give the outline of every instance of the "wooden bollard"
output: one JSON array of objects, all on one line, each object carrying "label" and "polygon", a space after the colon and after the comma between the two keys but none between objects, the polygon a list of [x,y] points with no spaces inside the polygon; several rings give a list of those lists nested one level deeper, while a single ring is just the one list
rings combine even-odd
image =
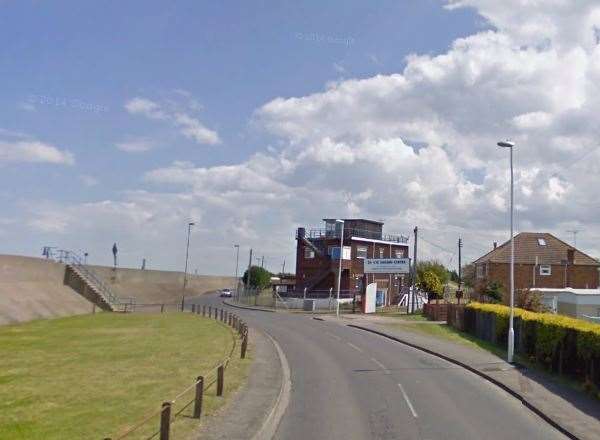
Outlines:
[{"label": "wooden bollard", "polygon": [[161,314],[164,313],[164,304],[161,304]]},{"label": "wooden bollard", "polygon": [[160,422],[160,440],[169,440],[170,434],[171,409],[171,402],[163,402],[162,407]]},{"label": "wooden bollard", "polygon": [[232,322],[232,316],[230,312],[228,315],[228,325],[231,326]]},{"label": "wooden bollard", "polygon": [[224,367],[225,366],[221,365],[218,367],[217,374],[217,386],[216,395],[218,396],[222,396],[223,392],[224,384]]},{"label": "wooden bollard", "polygon": [[247,333],[246,333],[243,338],[241,348],[241,359],[245,359],[247,347],[248,338]]},{"label": "wooden bollard", "polygon": [[195,314],[196,310],[196,305],[194,304],[192,304],[192,313]]},{"label": "wooden bollard", "polygon": [[212,306],[209,306],[209,310],[208,317],[211,318],[212,318]]},{"label": "wooden bollard", "polygon": [[223,309],[220,309],[220,321],[223,322],[224,314],[224,313]]},{"label": "wooden bollard", "polygon": [[206,314],[206,307],[204,304],[202,307],[202,316],[204,317]]},{"label": "wooden bollard", "polygon": [[199,419],[201,415],[202,410],[203,390],[204,384],[204,380],[203,376],[198,376],[196,385],[194,405],[193,418]]}]

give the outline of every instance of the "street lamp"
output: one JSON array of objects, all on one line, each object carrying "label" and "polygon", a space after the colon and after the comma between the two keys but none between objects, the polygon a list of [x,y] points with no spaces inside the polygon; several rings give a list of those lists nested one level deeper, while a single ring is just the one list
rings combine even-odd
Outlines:
[{"label": "street lamp", "polygon": [[189,222],[188,225],[187,241],[186,248],[186,256],[185,263],[184,278],[182,292],[182,296],[181,309],[183,312],[184,308],[185,294],[185,290],[187,282],[188,256],[189,258],[189,244],[190,240],[191,228],[195,223],[193,222]]},{"label": "street lamp", "polygon": [[235,271],[236,293],[237,300],[239,301],[239,288],[238,271],[239,257],[239,253],[240,245],[238,244],[234,244],[234,248],[236,249],[236,267]]},{"label": "street lamp", "polygon": [[336,315],[339,319],[339,308],[341,281],[342,262],[343,254],[343,247],[344,225],[344,220],[337,219],[335,223],[341,223],[340,245],[339,260],[338,274],[337,283],[337,292],[336,311]]},{"label": "street lamp", "polygon": [[496,143],[498,146],[504,148],[508,148],[510,152],[510,235],[511,249],[510,272],[510,312],[508,338],[508,350],[507,359],[509,363],[513,363],[514,351],[514,272],[514,230],[513,226],[514,210],[514,189],[513,166],[513,151],[515,144],[514,142],[507,140]]}]

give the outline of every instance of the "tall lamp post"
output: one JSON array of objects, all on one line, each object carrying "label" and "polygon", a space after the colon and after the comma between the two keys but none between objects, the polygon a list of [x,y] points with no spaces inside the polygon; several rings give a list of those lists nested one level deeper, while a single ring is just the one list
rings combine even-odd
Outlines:
[{"label": "tall lamp post", "polygon": [[339,318],[339,310],[340,306],[339,304],[340,298],[341,278],[343,251],[344,224],[344,220],[337,219],[335,223],[341,223],[340,243],[339,262],[338,272],[337,285],[337,290],[336,313],[336,317]]},{"label": "tall lamp post", "polygon": [[236,297],[239,302],[239,292],[238,294],[239,286],[238,274],[239,256],[239,251],[240,245],[235,243],[234,247],[236,250],[236,267],[235,272],[236,292]]},{"label": "tall lamp post", "polygon": [[184,308],[185,296],[185,291],[187,283],[187,271],[188,267],[189,247],[190,237],[191,231],[191,227],[196,223],[192,222],[189,222],[188,225],[187,241],[186,248],[186,256],[185,263],[184,278],[182,292],[182,296],[181,309],[183,312]]},{"label": "tall lamp post", "polygon": [[513,151],[515,144],[514,142],[507,140],[496,143],[498,146],[504,148],[508,148],[510,152],[510,236],[511,248],[510,271],[510,312],[508,338],[508,348],[507,359],[509,363],[513,363],[514,351],[514,230],[513,226],[514,220],[514,189],[513,166]]}]

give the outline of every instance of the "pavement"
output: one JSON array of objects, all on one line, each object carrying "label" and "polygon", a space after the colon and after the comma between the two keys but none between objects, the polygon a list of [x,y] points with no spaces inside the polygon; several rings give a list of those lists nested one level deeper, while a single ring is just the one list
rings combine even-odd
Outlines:
[{"label": "pavement", "polygon": [[286,381],[290,381],[285,373],[287,366],[287,361],[274,340],[264,333],[254,328],[249,328],[249,351],[253,359],[247,384],[230,397],[227,404],[216,413],[202,420],[202,427],[194,437],[203,440],[233,440],[252,439],[259,440],[271,438],[286,406],[286,400],[289,396],[289,384],[286,389]]},{"label": "pavement", "polygon": [[[252,327],[268,333],[277,341],[289,363],[291,372],[291,387],[288,406],[274,434],[274,439],[418,439],[422,440],[445,439],[560,439],[566,437],[524,406],[520,401],[496,386],[463,368],[432,355],[372,333],[335,322],[329,319],[317,320],[309,315],[286,313],[267,313],[255,310],[232,309]],[[223,305],[219,297],[209,295],[196,301],[215,306]]]},{"label": "pavement", "polygon": [[[341,322],[346,325],[354,325],[384,333],[412,345],[441,355],[454,360],[469,367],[518,396],[525,405],[533,407],[553,422],[557,424],[574,438],[585,439],[600,439],[600,402],[579,390],[574,389],[559,381],[555,377],[522,367],[517,368],[494,354],[478,347],[464,345],[426,335],[389,327],[384,324],[399,323],[398,319],[391,321],[387,319],[383,322],[377,317],[359,317],[345,316]],[[404,324],[427,325],[428,321],[400,321]],[[337,321],[329,316],[328,320]]]}]

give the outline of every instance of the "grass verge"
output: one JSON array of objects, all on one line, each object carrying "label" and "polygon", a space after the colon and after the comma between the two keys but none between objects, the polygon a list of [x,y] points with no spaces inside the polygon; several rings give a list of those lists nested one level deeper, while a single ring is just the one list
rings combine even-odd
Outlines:
[{"label": "grass verge", "polygon": [[[160,408],[161,402],[172,399],[229,354],[235,338],[229,327],[216,321],[182,313],[148,314],[123,314],[103,313],[50,320],[43,320],[0,328],[0,438],[20,439],[41,438],[48,439],[116,437],[149,413]],[[239,360],[239,345],[225,374],[225,396],[244,382],[250,360]],[[172,427],[178,435],[186,435],[198,426],[197,420],[190,418],[191,406],[185,410]],[[204,414],[211,414],[224,403],[224,399],[215,397],[214,387],[205,393]],[[158,429],[159,416],[155,415],[138,432],[126,438],[141,438]],[[173,410],[177,411],[193,397],[193,390],[176,401]]]}]

